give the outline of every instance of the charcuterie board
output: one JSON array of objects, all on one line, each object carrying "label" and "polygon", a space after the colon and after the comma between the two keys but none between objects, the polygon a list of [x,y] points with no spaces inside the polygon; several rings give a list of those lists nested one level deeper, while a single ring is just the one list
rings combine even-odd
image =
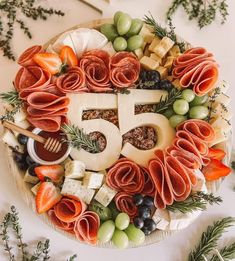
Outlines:
[{"label": "charcuterie board", "polygon": [[[74,125],[67,125],[66,134],[69,142],[71,138],[71,126],[78,126],[76,130],[84,130],[88,133],[98,131],[104,135],[95,135],[85,149],[71,146],[70,158],[59,165],[48,162],[48,155],[39,159],[36,172],[39,183],[26,178],[31,175],[20,170],[9,146],[7,158],[12,175],[19,191],[27,205],[46,223],[55,230],[75,240],[101,247],[134,247],[156,243],[191,224],[201,214],[202,210],[194,210],[188,213],[175,212],[170,207],[175,202],[183,202],[196,193],[216,193],[224,176],[229,174],[228,166],[231,152],[231,130],[227,127],[226,137],[218,137],[210,123],[205,120],[208,115],[201,117],[193,108],[200,107],[202,115],[209,108],[210,96],[219,104],[213,92],[214,81],[218,78],[217,66],[213,56],[203,48],[191,48],[189,43],[185,51],[181,51],[169,37],[161,39],[155,35],[148,25],[141,25],[135,41],[128,40],[136,35],[127,37],[113,36],[105,27],[113,23],[113,19],[101,19],[75,26],[54,37],[41,47],[27,50],[19,59],[22,67],[16,77],[15,84],[23,100],[27,99],[27,120],[36,128],[35,133],[43,135],[47,132],[58,133],[65,117]],[[20,87],[20,78],[24,73],[22,68],[29,68],[28,52],[35,52],[33,67],[37,64],[46,73],[53,68],[46,59],[42,62],[40,54],[49,53],[56,56],[60,51],[60,60],[64,58],[67,62],[65,73],[60,71],[52,74],[50,86],[52,91],[48,89],[48,83],[41,89],[29,94],[28,89]],[[195,85],[192,92],[192,83],[185,87],[187,80],[181,72],[184,61],[179,58],[188,59],[187,50],[191,50],[190,56],[200,56],[196,66],[208,66],[208,72],[212,74],[209,85]],[[43,195],[42,183],[49,183],[57,202],[47,209],[38,203],[38,188]],[[93,205],[94,200],[104,209],[116,202],[115,211],[121,212],[131,225],[125,227],[126,219],[111,216],[105,219]],[[48,106],[42,108],[40,102],[44,99],[50,102],[56,95],[61,109],[66,109],[66,113],[59,114],[59,121],[47,111]],[[179,96],[176,101],[163,110],[151,105],[159,106],[170,96],[169,86],[182,95],[182,91],[189,90],[184,100]],[[75,53],[79,60],[79,66],[69,65],[73,63],[77,64],[77,58],[67,53],[61,55],[61,48],[70,44],[72,38]],[[64,216],[63,210],[70,204],[81,212],[77,218]],[[49,176],[50,180],[45,179],[44,166],[57,166],[55,172],[56,178]],[[219,171],[218,177],[211,177],[211,173],[204,171],[215,160]],[[31,157],[41,149],[28,141],[27,150]],[[150,82],[151,89],[144,80],[148,71],[158,72]],[[79,87],[70,84],[74,76],[66,80],[66,72],[79,78]],[[92,42],[86,43],[85,52],[79,45],[85,38],[87,31]],[[147,220],[155,227],[151,231],[137,223]],[[110,222],[114,234],[110,237],[104,224]],[[208,94],[206,101],[193,105],[196,97],[203,97]],[[102,83],[93,79],[97,71],[102,72]],[[126,236],[130,242],[123,245],[119,242],[123,236],[126,243]],[[131,176],[125,180],[119,176],[126,172],[127,177],[131,172]],[[132,238],[132,229],[138,233],[138,239]],[[208,157],[208,148],[215,149],[210,151],[216,159]],[[161,182],[169,192],[158,189]],[[96,230],[90,238],[89,225]],[[3,140],[12,147],[12,143],[4,135]],[[147,139],[142,141],[137,138],[142,135],[147,135]],[[103,75],[107,69],[110,73],[107,79]],[[190,146],[190,150],[184,154],[185,146]],[[46,111],[46,115],[40,118],[38,114]],[[122,35],[125,29],[121,28],[117,34]],[[160,175],[165,177],[169,174],[169,180],[165,181]],[[63,175],[63,182],[57,179],[59,175]],[[150,207],[142,213],[142,211],[149,203]],[[164,114],[170,108],[171,115]],[[80,194],[72,190],[75,186]],[[191,139],[191,145],[184,142]],[[190,166],[186,164],[195,164],[199,167]],[[193,60],[192,63],[187,68],[192,69]],[[99,64],[96,68],[92,62]],[[204,77],[202,69],[200,77]],[[201,148],[207,152],[199,152]],[[100,112],[105,109],[107,114]],[[224,95],[222,90],[218,95]],[[58,89],[54,89],[54,82]],[[153,113],[158,108],[158,113]],[[128,47],[125,47],[125,39]],[[96,140],[98,140],[98,152]],[[179,99],[181,103],[177,106]],[[54,169],[50,168],[52,174]],[[87,50],[90,43],[91,47]]]}]

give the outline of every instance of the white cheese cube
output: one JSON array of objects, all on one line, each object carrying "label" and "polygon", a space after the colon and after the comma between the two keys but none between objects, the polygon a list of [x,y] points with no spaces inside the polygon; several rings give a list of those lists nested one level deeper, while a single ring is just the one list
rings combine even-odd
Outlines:
[{"label": "white cheese cube", "polygon": [[152,217],[153,220],[156,224],[156,228],[160,230],[165,230],[169,228],[170,221],[169,212],[168,210],[164,209],[157,209]]},{"label": "white cheese cube", "polygon": [[23,152],[23,146],[19,143],[14,135],[11,131],[7,130],[5,130],[2,136],[2,141],[10,147],[15,148],[17,151],[22,152]]},{"label": "white cheese cube", "polygon": [[84,177],[85,169],[85,164],[83,162],[76,160],[72,160],[74,161],[68,161],[65,165],[65,177],[75,179],[79,179]]},{"label": "white cheese cube", "polygon": [[90,172],[85,172],[85,174],[83,180],[83,185],[87,187],[88,188],[93,189],[97,189],[101,187],[103,181],[104,175],[100,173]]},{"label": "white cheese cube", "polygon": [[37,176],[31,175],[30,174],[27,168],[27,172],[26,170],[23,180],[28,183],[35,184],[39,182],[39,180]]},{"label": "white cheese cube", "polygon": [[82,182],[77,180],[66,178],[65,179],[62,187],[61,194],[67,196],[72,196],[78,198],[88,204],[90,203],[95,193],[95,190],[86,188],[86,187],[82,185]]},{"label": "white cheese cube", "polygon": [[95,196],[95,200],[96,200],[104,206],[108,206],[110,202],[111,202],[115,195],[116,195],[117,191],[114,190],[105,184],[103,184],[101,188],[99,190]]},{"label": "white cheese cube", "polygon": [[38,191],[41,184],[41,182],[39,182],[31,188],[32,193],[36,196]]}]

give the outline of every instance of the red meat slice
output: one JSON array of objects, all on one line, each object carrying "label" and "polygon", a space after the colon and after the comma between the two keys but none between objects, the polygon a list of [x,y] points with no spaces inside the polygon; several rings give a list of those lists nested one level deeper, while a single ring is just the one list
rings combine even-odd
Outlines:
[{"label": "red meat slice", "polygon": [[38,45],[34,45],[36,46],[33,46],[27,49],[22,53],[18,59],[18,64],[25,67],[33,65],[37,65],[36,64],[33,59],[33,56],[38,53],[42,52],[43,50],[42,46]]}]

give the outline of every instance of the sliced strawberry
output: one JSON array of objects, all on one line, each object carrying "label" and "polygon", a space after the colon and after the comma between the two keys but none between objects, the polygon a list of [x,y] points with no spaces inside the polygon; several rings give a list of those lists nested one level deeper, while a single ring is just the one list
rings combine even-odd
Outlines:
[{"label": "sliced strawberry", "polygon": [[216,180],[220,178],[228,175],[231,173],[231,169],[227,166],[223,164],[220,160],[215,159],[211,159],[210,163],[202,169],[202,173],[204,174],[205,178],[207,181],[211,181]]},{"label": "sliced strawberry", "polygon": [[52,53],[38,53],[33,56],[33,59],[35,63],[36,63],[42,68],[49,72],[53,75],[60,73],[62,66],[62,62],[59,56],[59,55]]},{"label": "sliced strawberry", "polygon": [[207,156],[212,159],[223,160],[226,155],[226,154],[222,149],[214,148],[209,148],[209,152]]},{"label": "sliced strawberry", "polygon": [[64,168],[60,165],[50,165],[48,166],[41,166],[35,167],[34,171],[35,171],[36,174],[40,181],[46,181],[49,179],[53,182],[57,184],[61,181],[64,175]]},{"label": "sliced strawberry", "polygon": [[42,182],[37,193],[36,198],[36,208],[38,213],[40,214],[44,213],[50,209],[57,203],[59,202],[62,197],[58,188],[56,188],[54,184],[50,182]]},{"label": "sliced strawberry", "polygon": [[78,59],[72,48],[68,46],[63,46],[62,50],[61,48],[60,57],[61,61],[62,59],[63,64],[65,64],[69,66],[77,66],[78,64]]}]

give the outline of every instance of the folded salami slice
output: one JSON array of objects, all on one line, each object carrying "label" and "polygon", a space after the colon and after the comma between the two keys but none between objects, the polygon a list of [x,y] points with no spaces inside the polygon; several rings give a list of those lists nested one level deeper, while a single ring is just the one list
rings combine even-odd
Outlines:
[{"label": "folded salami slice", "polygon": [[25,100],[29,94],[36,91],[40,91],[50,84],[51,80],[51,74],[48,72],[37,66],[30,66],[28,67],[22,67],[18,72],[15,78],[14,84],[16,88],[20,95],[20,98]]},{"label": "folded salami slice", "polygon": [[155,187],[151,176],[148,170],[149,169],[143,168],[145,167],[140,167],[142,172],[143,172],[144,176],[144,185],[143,189],[141,193],[145,195],[154,196],[155,192]]},{"label": "folded salami slice", "polygon": [[121,158],[110,168],[107,174],[106,179],[107,184],[112,188],[117,190],[119,191],[123,191],[127,193],[132,195],[138,193],[139,193],[143,190],[144,186],[145,177],[143,172],[138,165],[134,162],[126,158]]},{"label": "folded salami slice", "polygon": [[18,64],[24,67],[30,66],[32,65],[36,65],[36,64],[33,59],[33,56],[38,53],[42,52],[43,50],[42,46],[38,45],[34,45],[36,46],[33,46],[27,49],[22,53],[18,59]]},{"label": "folded salami slice", "polygon": [[62,75],[57,78],[56,83],[57,86],[59,90],[63,93],[73,93],[84,92],[88,91],[88,89],[86,85],[86,76],[84,71],[80,68],[76,66],[77,67],[70,67],[65,74]]},{"label": "folded salami slice", "polygon": [[135,82],[138,80],[140,71],[140,63],[136,57],[132,54],[128,52],[119,52],[113,56],[112,57],[110,61],[110,78],[112,83],[115,87],[120,88],[134,87]]},{"label": "folded salami slice", "polygon": [[106,51],[100,50],[93,50],[87,52],[83,54],[80,61],[80,65],[81,69],[85,72],[87,85],[88,89],[92,92],[107,92],[112,91],[110,79],[109,74],[109,59],[110,59],[109,55]]},{"label": "folded salami slice", "polygon": [[131,219],[135,217],[137,215],[137,211],[138,211],[137,207],[134,203],[133,201],[133,197],[129,194],[125,192],[120,192],[115,196],[114,200],[117,207],[119,211],[123,212],[128,214],[128,215]]},{"label": "folded salami slice", "polygon": [[92,244],[96,244],[97,240],[97,235],[100,223],[100,220],[98,215],[94,212],[90,211],[86,211],[77,219],[75,223],[74,230],[76,236],[79,240]]},{"label": "folded salami slice", "polygon": [[181,86],[185,88],[192,86],[194,91],[197,95],[202,96],[209,92],[214,86],[218,79],[218,66],[212,54],[207,52],[204,48],[196,47],[197,48],[192,48],[188,50],[181,55],[176,58],[173,63],[173,69],[172,73],[175,78],[179,78]]}]

